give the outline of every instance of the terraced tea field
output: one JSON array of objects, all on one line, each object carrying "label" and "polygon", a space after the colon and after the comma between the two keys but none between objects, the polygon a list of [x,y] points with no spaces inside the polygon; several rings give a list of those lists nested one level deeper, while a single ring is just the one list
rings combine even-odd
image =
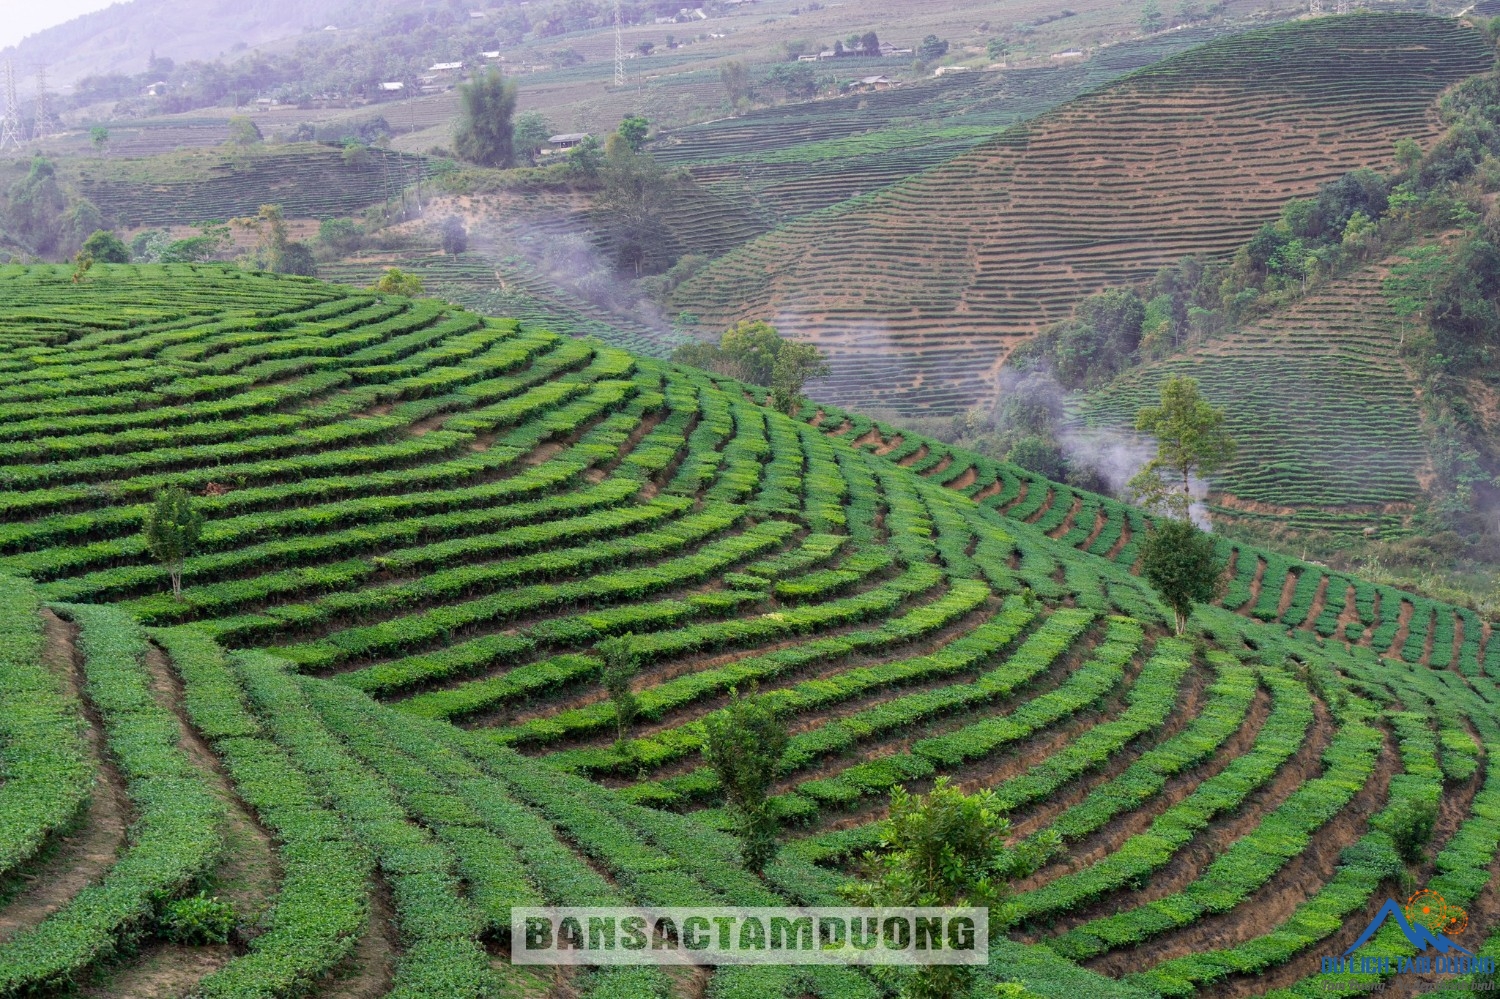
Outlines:
[{"label": "terraced tea field", "polygon": [[1207,398],[1225,409],[1241,449],[1233,465],[1214,482],[1215,516],[1273,518],[1300,527],[1338,531],[1395,530],[1421,494],[1417,476],[1429,459],[1414,384],[1398,354],[1403,329],[1380,285],[1399,256],[1331,283],[1288,309],[1171,359],[1134,368],[1086,401],[1082,415],[1089,422],[1129,429],[1138,407],[1158,397],[1161,380],[1180,373],[1198,379]]},{"label": "terraced tea field", "polygon": [[193,162],[195,177],[158,181],[142,179],[140,162],[101,163],[96,161],[78,166],[77,186],[115,225],[126,228],[193,225],[203,221],[255,215],[262,204],[281,204],[287,217],[318,219],[356,215],[370,206],[395,198],[429,168],[422,158],[370,148],[363,164],[345,164],[342,152],[319,145],[301,144],[270,151],[256,151],[241,158],[205,150],[196,154],[208,162]]},{"label": "terraced tea field", "polygon": [[[882,992],[855,968],[716,968],[693,976],[641,967],[545,976],[508,964],[506,930],[513,905],[835,903],[895,784],[922,790],[939,774],[998,791],[1022,836],[1055,829],[1067,847],[992,915],[1006,930],[982,976],[1050,997],[1321,996],[1372,984],[1374,975],[1334,983],[1317,973],[1410,878],[1469,910],[1464,947],[1500,951],[1496,864],[1500,806],[1500,645],[1474,614],[1244,547],[1234,550],[1227,597],[1195,615],[1193,640],[1169,638],[1157,599],[1131,571],[1144,525],[1139,512],[825,406],[791,419],[764,408],[759,390],[511,320],[485,319],[448,306],[218,268],[98,266],[77,286],[69,268],[0,268],[0,921],[0,996],[78,987],[85,995],[312,996],[870,997]],[[714,777],[698,763],[704,715],[755,682],[785,710],[793,735],[775,791],[786,844],[761,879],[740,868]],[[148,500],[168,484],[192,490],[209,520],[176,602],[138,533]],[[643,719],[621,744],[594,679],[597,642],[629,631],[646,664],[636,685]],[[241,918],[229,943],[193,947],[156,932],[164,902],[202,889],[234,903]],[[1400,854],[1391,831],[1426,810],[1436,822],[1422,849]],[[1390,923],[1362,953],[1410,953]]]},{"label": "terraced tea field", "polygon": [[991,376],[1018,338],[1069,315],[1076,301],[1107,286],[1138,281],[1187,253],[1227,254],[1290,200],[1358,166],[1388,166],[1397,137],[1430,140],[1439,131],[1433,102],[1445,87],[1493,63],[1480,34],[1458,22],[1409,14],[1363,13],[1306,21],[1214,42],[1139,71],[908,180],[799,219],[722,258],[678,289],[674,300],[715,327],[745,317],[773,317],[779,327],[816,341],[833,356],[835,376],[824,392],[833,403],[858,399],[865,386],[881,385],[882,405],[902,411],[951,412],[992,394]]}]

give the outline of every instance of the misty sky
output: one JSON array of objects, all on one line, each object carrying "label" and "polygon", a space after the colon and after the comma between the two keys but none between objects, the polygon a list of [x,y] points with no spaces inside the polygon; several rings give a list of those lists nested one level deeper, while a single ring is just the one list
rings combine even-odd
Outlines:
[{"label": "misty sky", "polygon": [[15,44],[25,37],[51,26],[63,23],[75,17],[110,6],[115,0],[46,0],[40,3],[33,0],[0,0],[0,50]]}]

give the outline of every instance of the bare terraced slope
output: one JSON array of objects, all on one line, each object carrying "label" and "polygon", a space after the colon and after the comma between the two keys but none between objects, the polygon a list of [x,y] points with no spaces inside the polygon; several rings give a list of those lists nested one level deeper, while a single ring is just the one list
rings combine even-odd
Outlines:
[{"label": "bare terraced slope", "polygon": [[881,404],[909,411],[953,411],[992,393],[992,374],[1018,339],[1068,315],[1077,300],[1106,286],[1143,279],[1159,266],[1189,253],[1225,253],[1244,241],[1286,202],[1355,167],[1387,165],[1398,137],[1432,138],[1438,130],[1433,102],[1445,87],[1490,65],[1491,57],[1479,32],[1456,21],[1417,15],[1367,13],[1298,23],[1217,42],[1136,73],[912,179],[791,223],[728,255],[677,290],[676,302],[713,325],[760,316],[823,345],[834,358],[835,375],[825,393],[831,400],[869,403],[871,386],[882,387]]},{"label": "bare terraced slope", "polygon": [[[508,964],[505,931],[514,904],[833,904],[895,783],[924,790],[939,773],[999,793],[1023,835],[1054,828],[1066,849],[1005,902],[986,980],[1017,979],[1046,999],[1270,995],[1311,999],[1371,984],[1320,977],[1318,954],[1341,952],[1405,878],[1468,910],[1465,948],[1499,951],[1500,645],[1475,614],[1239,545],[1223,603],[1193,616],[1202,644],[1167,636],[1161,606],[1132,571],[1144,526],[1136,510],[827,408],[798,422],[762,407],[754,390],[603,346],[444,306],[217,268],[98,266],[80,288],[67,267],[0,268],[0,572],[0,620],[0,996],[46,993],[227,999],[479,999],[508,994],[576,999],[879,999],[881,991],[857,969],[722,968],[678,979],[651,968],[552,978]],[[754,680],[783,707],[794,735],[775,789],[788,843],[761,880],[740,868],[714,777],[698,763],[703,716]],[[198,491],[209,522],[178,603],[139,542],[144,502],[168,483]],[[204,889],[235,901],[242,921],[230,943],[200,948],[153,939],[160,900]],[[635,737],[620,744],[594,678],[598,641],[629,630],[643,659]],[[1392,834],[1426,813],[1434,826],[1403,854]],[[1392,923],[1361,954],[1410,953]]]}]

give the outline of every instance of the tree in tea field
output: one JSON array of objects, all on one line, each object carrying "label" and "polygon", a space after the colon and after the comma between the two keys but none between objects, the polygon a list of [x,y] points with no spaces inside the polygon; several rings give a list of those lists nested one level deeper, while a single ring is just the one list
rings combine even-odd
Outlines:
[{"label": "tree in tea field", "polygon": [[466,251],[468,244],[468,233],[461,219],[451,215],[443,219],[439,226],[442,249],[444,253],[455,256]]},{"label": "tree in tea field", "polygon": [[420,296],[425,292],[420,276],[406,273],[397,268],[390,268],[371,286],[370,290],[378,293],[410,297]]},{"label": "tree in tea field", "polygon": [[751,870],[759,873],[776,853],[777,820],[768,802],[769,791],[789,740],[787,730],[771,704],[753,692],[744,698],[732,687],[728,706],[704,719],[703,756],[720,780],[741,842],[743,862]]},{"label": "tree in tea field", "polygon": [[95,230],[83,244],[82,251],[88,253],[96,263],[129,263],[131,258],[129,249],[118,236],[108,230]]},{"label": "tree in tea field", "polygon": [[921,61],[929,63],[947,54],[949,47],[949,42],[945,39],[940,39],[935,35],[930,34],[924,37],[919,44],[915,53],[917,58]]},{"label": "tree in tea field", "polygon": [[1174,612],[1176,635],[1183,635],[1193,604],[1210,602],[1222,596],[1226,583],[1224,576],[1225,562],[1218,557],[1213,537],[1186,520],[1166,519],[1151,527],[1142,548],[1141,573]]},{"label": "tree in tea field", "polygon": [[795,414],[805,402],[802,393],[806,381],[810,378],[827,376],[830,371],[826,358],[814,344],[792,341],[784,341],[773,363],[771,383],[773,405],[778,410],[789,415]]},{"label": "tree in tea field", "polygon": [[632,632],[600,642],[597,647],[600,658],[598,673],[600,682],[614,705],[617,739],[623,743],[639,711],[639,702],[630,686],[640,671],[641,657],[634,645],[634,637]]},{"label": "tree in tea field", "polygon": [[517,100],[517,88],[515,82],[504,78],[498,68],[491,67],[482,75],[459,87],[460,115],[455,135],[454,150],[460,158],[484,167],[504,168],[514,166],[514,137],[512,120]]},{"label": "tree in tea field", "polygon": [[[889,816],[880,826],[878,849],[864,853],[864,879],[849,886],[845,895],[857,905],[889,907],[926,906],[992,908],[1009,894],[1011,881],[1034,872],[1061,844],[1056,834],[1038,836],[1012,848],[1004,844],[1012,829],[992,791],[984,790],[968,796],[946,776],[940,777],[927,795],[912,795],[899,785],[891,793]],[[878,975],[896,986],[905,999],[949,999],[965,993],[974,972],[971,966],[928,966],[902,969],[888,966],[876,970]]]},{"label": "tree in tea field", "polygon": [[1190,486],[1193,476],[1206,476],[1223,468],[1234,456],[1238,446],[1225,429],[1225,411],[1211,405],[1202,397],[1196,379],[1175,375],[1162,384],[1160,406],[1142,407],[1137,413],[1135,430],[1154,436],[1158,446],[1157,454],[1127,484],[1136,503],[1186,521],[1192,505]]},{"label": "tree in tea field", "polygon": [[202,533],[204,518],[187,492],[176,486],[158,492],[154,504],[147,514],[142,530],[148,549],[156,560],[166,568],[171,579],[174,599],[181,600],[181,579],[186,558],[192,553]]},{"label": "tree in tea field", "polygon": [[513,152],[518,157],[525,157],[528,162],[534,164],[539,151],[544,148],[553,132],[551,124],[540,111],[530,110],[516,116],[512,131]]}]

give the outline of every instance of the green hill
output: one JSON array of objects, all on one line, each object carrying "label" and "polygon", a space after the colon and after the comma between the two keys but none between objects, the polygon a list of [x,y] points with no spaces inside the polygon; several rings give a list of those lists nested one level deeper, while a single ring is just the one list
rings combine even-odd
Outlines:
[{"label": "green hill", "polygon": [[[1055,829],[1067,848],[992,914],[1006,930],[983,976],[1045,996],[1324,995],[1351,987],[1319,976],[1320,961],[1411,879],[1470,911],[1463,946],[1494,954],[1490,879],[1499,838],[1500,646],[1474,613],[1227,542],[1233,561],[1223,606],[1199,609],[1188,641],[1169,637],[1158,601],[1132,571],[1145,523],[1135,510],[825,407],[788,418],[761,406],[759,390],[518,322],[303,280],[214,268],[98,266],[78,285],[67,267],[0,270],[0,884],[0,996],[79,982],[111,996],[163,988],[204,996],[548,994],[553,979],[507,963],[504,929],[516,904],[833,904],[893,785],[923,789],[941,773],[996,790],[1023,835]],[[787,843],[761,880],[739,867],[714,777],[698,763],[703,716],[752,682],[780,704],[795,732],[774,791]],[[177,602],[139,537],[147,502],[168,484],[195,492],[209,521]],[[691,992],[716,997],[879,997],[857,969],[714,968]],[[643,720],[623,743],[594,681],[597,642],[629,631],[646,664],[637,685]],[[230,944],[202,948],[163,939],[165,901],[201,890],[237,905],[242,921]],[[682,982],[655,968],[621,968],[567,978],[568,995],[624,998],[681,995]],[[1363,953],[1408,953],[1388,928]]]},{"label": "green hill", "polygon": [[715,326],[746,317],[765,317],[829,350],[836,371],[826,396],[841,403],[860,398],[865,386],[881,385],[884,405],[903,412],[952,413],[993,395],[993,374],[1017,340],[1069,315],[1077,301],[1108,286],[1133,283],[1187,254],[1230,254],[1285,203],[1358,166],[1387,166],[1401,136],[1427,141],[1439,132],[1433,101],[1448,86],[1491,65],[1492,55],[1479,32],[1454,21],[1414,15],[1367,13],[1311,20],[1221,40],[1163,61],[1027,123],[916,177],[790,223],[715,262],[677,290],[674,301]]}]

